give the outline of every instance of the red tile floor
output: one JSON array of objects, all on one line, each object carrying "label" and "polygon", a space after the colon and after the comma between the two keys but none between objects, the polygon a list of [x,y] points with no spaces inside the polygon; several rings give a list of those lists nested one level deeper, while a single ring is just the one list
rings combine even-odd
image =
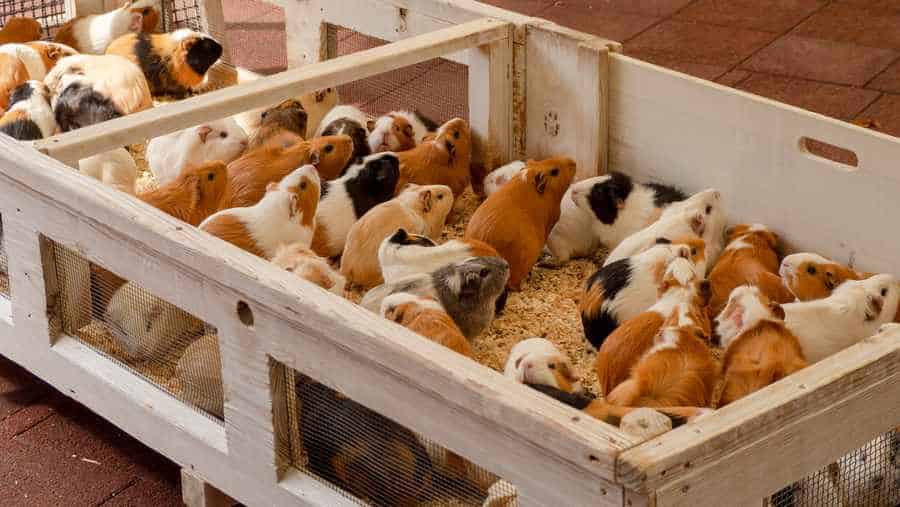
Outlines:
[{"label": "red tile floor", "polygon": [[[882,131],[900,136],[900,4],[898,0],[492,0],[487,2],[625,43],[625,53],[683,72],[848,121],[863,119],[874,120]],[[180,501],[177,467],[3,358],[0,358],[0,496],[6,505],[177,505]],[[285,66],[283,16],[278,9],[249,0],[224,0],[234,63],[264,72],[276,72]]]}]

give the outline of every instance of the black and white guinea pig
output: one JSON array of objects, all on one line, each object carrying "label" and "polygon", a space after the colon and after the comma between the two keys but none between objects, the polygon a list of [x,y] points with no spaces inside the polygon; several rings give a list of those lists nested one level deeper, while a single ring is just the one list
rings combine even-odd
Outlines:
[{"label": "black and white guinea pig", "polygon": [[339,135],[347,135],[353,140],[354,148],[352,162],[356,162],[372,153],[368,141],[368,133],[367,126],[369,122],[368,116],[357,107],[350,105],[338,105],[331,109],[324,117],[318,127],[315,137]]},{"label": "black and white guinea pig", "polygon": [[48,88],[40,81],[31,80],[26,82],[15,89],[10,96],[10,107],[0,119],[0,132],[19,140],[36,140],[52,136],[58,128],[50,104],[50,94]]}]

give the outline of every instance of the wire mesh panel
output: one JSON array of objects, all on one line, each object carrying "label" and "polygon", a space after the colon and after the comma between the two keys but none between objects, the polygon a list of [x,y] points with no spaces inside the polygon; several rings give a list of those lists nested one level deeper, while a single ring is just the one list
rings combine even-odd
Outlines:
[{"label": "wire mesh panel", "polygon": [[785,488],[771,497],[768,503],[774,507],[894,507],[900,504],[900,429],[895,429],[871,441],[864,446],[844,456],[840,460],[792,485]]},{"label": "wire mesh panel", "polygon": [[216,419],[222,419],[223,392],[219,352],[215,328],[144,289],[135,283],[126,281],[103,267],[88,261],[73,251],[49,239],[51,248],[57,293],[55,306],[49,310],[52,319],[63,332],[78,339],[157,387]]},{"label": "wire mesh panel", "polygon": [[7,256],[4,243],[3,227],[2,216],[0,216],[0,296],[10,297],[10,290],[8,272],[8,265]]},{"label": "wire mesh panel", "polygon": [[200,5],[198,0],[168,0],[161,2],[163,14],[163,28],[166,32],[184,28],[188,28],[199,31],[203,30],[203,26]]},{"label": "wire mesh panel", "polygon": [[27,17],[32,18],[40,22],[44,30],[44,36],[49,37],[55,33],[55,29],[66,22],[65,0],[0,0],[0,25],[5,26],[9,19],[15,17]]},{"label": "wire mesh panel", "polygon": [[340,492],[363,505],[384,506],[472,506],[511,507],[517,505],[515,488],[494,475],[403,426],[308,377],[272,360],[273,399],[281,401],[275,415],[279,455],[289,465],[316,475]]}]

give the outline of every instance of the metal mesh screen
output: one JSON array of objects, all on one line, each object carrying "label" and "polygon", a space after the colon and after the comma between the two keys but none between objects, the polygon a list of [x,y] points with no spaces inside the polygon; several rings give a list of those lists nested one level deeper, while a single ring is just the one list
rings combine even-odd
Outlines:
[{"label": "metal mesh screen", "polygon": [[0,296],[10,297],[10,290],[8,272],[8,264],[4,241],[2,216],[0,216]]},{"label": "metal mesh screen", "polygon": [[216,419],[222,419],[223,394],[220,361],[216,331],[213,327],[135,284],[121,278],[103,267],[88,261],[75,252],[49,239],[53,258],[51,278],[55,281],[56,294],[54,307],[49,309],[51,319],[61,331],[78,339],[155,386]]},{"label": "metal mesh screen", "polygon": [[198,31],[204,30],[201,14],[201,9],[198,0],[164,0],[160,2],[162,6],[163,31],[167,32],[183,28],[189,28]]},{"label": "metal mesh screen", "polygon": [[66,22],[65,0],[0,0],[0,24],[5,25],[8,19],[14,17],[27,17],[32,18],[40,22],[44,29],[44,36],[49,37],[54,33],[56,28]]},{"label": "metal mesh screen", "polygon": [[778,492],[769,499],[769,504],[775,507],[893,507],[900,505],[900,429],[896,429],[873,440],[864,446],[848,454],[829,466]]},{"label": "metal mesh screen", "polygon": [[515,489],[489,472],[431,442],[394,421],[291,369],[272,360],[273,399],[285,401],[275,411],[279,455],[285,464],[317,475],[347,497],[363,505],[390,506],[482,506],[490,496],[490,507],[511,507],[517,505]]}]

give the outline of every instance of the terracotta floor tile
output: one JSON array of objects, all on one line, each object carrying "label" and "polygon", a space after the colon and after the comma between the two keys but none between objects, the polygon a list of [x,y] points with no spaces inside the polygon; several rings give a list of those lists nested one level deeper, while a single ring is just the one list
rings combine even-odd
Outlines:
[{"label": "terracotta floor tile", "polygon": [[827,3],[825,0],[699,0],[676,14],[675,19],[703,22],[718,25],[778,33],[786,32]]},{"label": "terracotta floor tile", "polygon": [[284,23],[284,13],[283,9],[271,4],[258,0],[227,0],[222,2],[222,7],[224,18],[226,23],[252,22],[275,22]]},{"label": "terracotta floor tile", "polygon": [[714,80],[728,71],[729,67],[725,66],[706,65],[688,61],[678,61],[650,52],[645,53],[641,50],[633,51],[629,44],[625,44],[624,49],[625,54],[654,64],[697,77],[708,80]]},{"label": "terracotta floor tile", "polygon": [[789,35],[781,38],[752,57],[741,67],[753,71],[790,76],[833,83],[861,86],[887,67],[900,53],[891,50],[867,47],[844,43]]},{"label": "terracotta floor tile", "polygon": [[751,75],[750,72],[738,69],[736,69],[730,72],[729,72],[724,75],[720,76],[716,81],[721,84],[733,87]]},{"label": "terracotta floor tile", "polygon": [[107,507],[130,507],[141,506],[164,507],[178,507],[183,506],[179,483],[162,483],[140,480],[106,501],[102,506]]},{"label": "terracotta floor tile", "polygon": [[717,26],[697,23],[668,20],[646,31],[627,44],[627,51],[641,58],[651,58],[671,61],[688,62],[713,66],[730,67],[739,63],[774,40],[776,35],[765,32]]},{"label": "terracotta floor tile", "polygon": [[898,60],[884,71],[869,82],[866,86],[868,88],[895,93],[900,93],[900,60]]},{"label": "terracotta floor tile", "polygon": [[833,4],[826,7],[809,18],[793,30],[792,34],[808,37],[851,43],[866,46],[894,49],[900,49],[900,12],[894,12],[883,9],[867,8],[846,4]]},{"label": "terracotta floor tile", "polygon": [[669,16],[677,12],[695,0],[557,0],[554,5],[566,7],[579,7],[584,8],[589,6],[595,9],[625,13],[640,14],[648,16],[663,17]]},{"label": "terracotta floor tile", "polygon": [[0,441],[11,439],[20,434],[29,430],[55,414],[55,410],[53,402],[37,401],[11,414],[0,423]]},{"label": "terracotta floor tile", "polygon": [[882,9],[900,13],[900,4],[895,0],[835,0],[835,4],[844,4],[857,6],[861,7]]},{"label": "terracotta floor tile", "polygon": [[736,88],[825,115],[844,120],[849,120],[853,118],[861,111],[878,98],[880,93],[876,91],[822,83],[794,78],[790,78],[763,74],[752,74],[739,84]]},{"label": "terracotta floor tile", "polygon": [[0,421],[27,406],[47,392],[48,388],[45,384],[14,363],[0,356]]},{"label": "terracotta floor tile", "polygon": [[639,14],[618,12],[587,4],[578,5],[560,4],[548,8],[540,13],[540,17],[570,28],[620,42],[625,42],[660,20],[661,18]]},{"label": "terracotta floor tile", "polygon": [[531,16],[537,15],[540,11],[552,5],[552,0],[482,0],[484,3],[515,12]]},{"label": "terracotta floor tile", "polygon": [[864,118],[878,121],[881,126],[881,131],[888,134],[896,136],[900,136],[900,95],[888,94],[884,94],[882,97],[858,115],[859,118]]}]

